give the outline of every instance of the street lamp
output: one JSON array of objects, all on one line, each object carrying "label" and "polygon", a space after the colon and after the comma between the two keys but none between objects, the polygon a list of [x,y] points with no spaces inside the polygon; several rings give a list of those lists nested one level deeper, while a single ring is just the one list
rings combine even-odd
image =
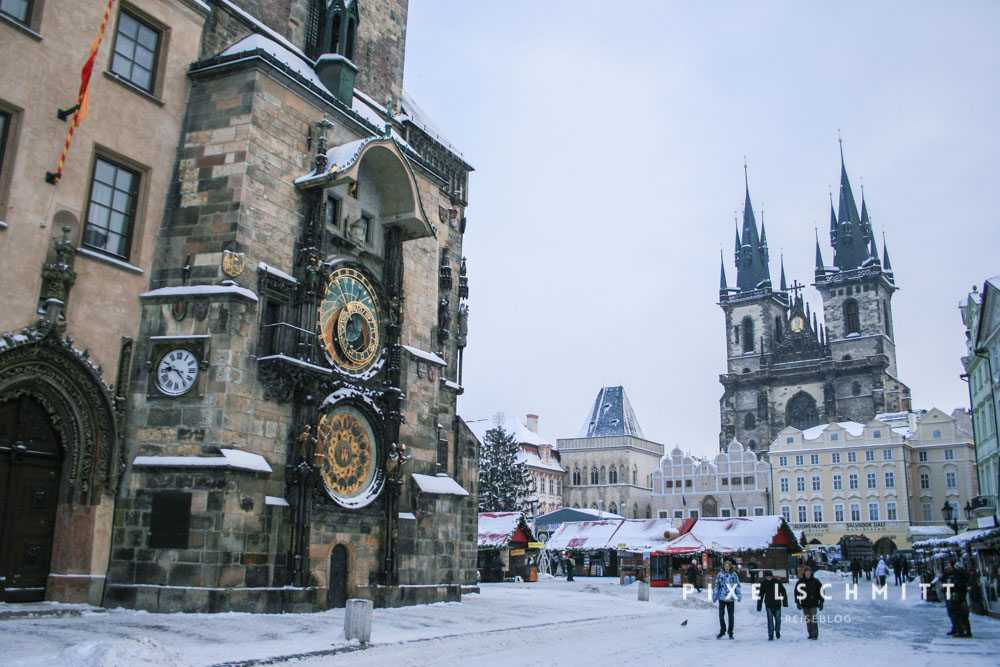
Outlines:
[{"label": "street lamp", "polygon": [[951,527],[956,535],[958,534],[959,530],[957,518],[954,507],[946,500],[944,505],[941,511],[946,524]]}]

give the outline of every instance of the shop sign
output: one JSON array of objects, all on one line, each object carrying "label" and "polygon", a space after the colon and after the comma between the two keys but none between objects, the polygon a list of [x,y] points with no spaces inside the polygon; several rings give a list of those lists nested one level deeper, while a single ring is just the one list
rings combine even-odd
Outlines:
[{"label": "shop sign", "polygon": [[514,557],[518,556],[522,556],[526,553],[524,549],[518,549],[516,550],[511,550],[510,552],[510,556]]}]

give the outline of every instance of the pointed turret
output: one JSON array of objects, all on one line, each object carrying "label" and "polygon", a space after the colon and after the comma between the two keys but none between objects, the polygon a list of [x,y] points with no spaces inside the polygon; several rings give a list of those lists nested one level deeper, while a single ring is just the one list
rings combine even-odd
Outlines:
[{"label": "pointed turret", "polygon": [[761,287],[770,282],[769,271],[767,266],[768,258],[766,243],[766,236],[758,236],[758,231],[749,193],[748,180],[745,175],[746,185],[742,232],[737,234],[739,241],[737,265],[737,286],[740,291],[747,292]]},{"label": "pointed turret", "polygon": [[869,250],[869,254],[868,258],[865,263],[868,264],[879,264],[879,258],[875,240],[873,237],[870,239]]},{"label": "pointed turret", "polygon": [[832,192],[830,198],[830,239],[831,245],[835,250],[837,243],[837,221],[832,198]]},{"label": "pointed turret", "polygon": [[882,268],[885,273],[892,273],[892,269],[889,257],[887,245],[883,233],[883,253]]},{"label": "pointed turret", "polygon": [[818,231],[816,232],[815,271],[816,276],[821,276],[825,275],[826,271],[822,256],[821,249],[818,239]]},{"label": "pointed turret", "polygon": [[728,293],[728,289],[725,271],[724,260],[722,255],[722,251],[720,250],[721,275],[720,280],[720,295],[724,295]]},{"label": "pointed turret", "polygon": [[785,272],[783,262],[783,254],[781,257],[780,289],[783,292],[787,292],[787,286]]},{"label": "pointed turret", "polygon": [[843,156],[842,143],[841,146],[841,163],[842,169],[841,176],[839,206],[836,222],[836,235],[834,246],[834,264],[839,270],[844,271],[858,268],[867,258],[867,236],[855,203]]},{"label": "pointed turret", "polygon": [[866,202],[865,201],[863,187],[862,188],[862,201],[861,220],[862,234],[866,240],[873,239],[872,229],[870,219],[867,210]]},{"label": "pointed turret", "polygon": [[588,416],[577,437],[582,438],[617,436],[633,436],[644,440],[644,435],[622,386],[603,388],[599,391]]}]

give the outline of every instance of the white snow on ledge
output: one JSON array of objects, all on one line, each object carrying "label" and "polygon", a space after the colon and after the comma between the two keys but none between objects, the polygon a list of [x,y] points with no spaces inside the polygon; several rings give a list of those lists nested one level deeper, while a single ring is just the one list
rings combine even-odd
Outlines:
[{"label": "white snow on ledge", "polygon": [[178,456],[137,456],[133,462],[133,467],[170,467],[193,468],[224,468],[265,473],[271,473],[272,469],[264,457],[258,454],[232,449],[221,449],[222,457]]},{"label": "white snow on ledge", "polygon": [[162,297],[191,296],[220,295],[237,295],[255,302],[259,301],[258,297],[253,291],[234,284],[226,285],[197,285],[165,287],[149,291],[139,295],[143,299],[148,299]]},{"label": "white snow on ledge", "polygon": [[298,284],[298,280],[289,274],[281,270],[269,265],[264,262],[259,262],[258,266],[258,270],[263,271],[270,274],[295,284]]},{"label": "white snow on ledge", "polygon": [[411,475],[421,492],[442,495],[468,496],[469,492],[453,479],[442,473],[434,476],[415,473]]},{"label": "white snow on ledge", "polygon": [[446,362],[438,355],[434,353],[425,351],[408,345],[401,345],[401,347],[411,354],[414,357],[420,360],[442,366],[447,366]]},{"label": "white snow on ledge", "polygon": [[265,505],[269,506],[290,507],[290,503],[285,499],[281,497],[271,496],[265,496]]}]

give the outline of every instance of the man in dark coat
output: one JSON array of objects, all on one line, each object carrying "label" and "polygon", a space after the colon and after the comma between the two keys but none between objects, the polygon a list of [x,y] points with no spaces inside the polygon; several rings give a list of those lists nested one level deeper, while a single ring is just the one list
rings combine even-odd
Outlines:
[{"label": "man in dark coat", "polygon": [[811,568],[807,567],[803,569],[803,574],[794,587],[796,606],[804,612],[809,639],[818,639],[818,611],[823,609],[822,585],[813,575]]},{"label": "man in dark coat", "polygon": [[894,584],[898,586],[902,583],[903,567],[902,563],[903,561],[902,555],[896,554],[893,559],[892,566],[894,574]]},{"label": "man in dark coat", "polygon": [[950,563],[946,566],[941,579],[942,584],[951,584],[950,589],[946,588],[945,593],[946,606],[953,626],[948,634],[960,637],[972,637],[969,617],[969,607],[967,602],[968,582],[962,563],[958,562],[954,564]]},{"label": "man in dark coat", "polygon": [[851,561],[850,569],[852,576],[852,583],[857,585],[862,571],[862,567],[860,559],[856,558]]},{"label": "man in dark coat", "polygon": [[694,585],[699,594],[702,590],[698,582],[699,576],[699,570],[696,559],[693,558],[689,566],[686,570],[687,577],[690,584]]},{"label": "man in dark coat", "polygon": [[766,569],[763,573],[763,582],[760,589],[760,596],[757,601],[757,610],[765,609],[767,616],[768,639],[773,640],[775,636],[780,640],[781,618],[781,606],[787,607],[788,603],[786,591],[782,583],[773,577],[772,571]]},{"label": "man in dark coat", "polygon": [[572,557],[566,554],[563,566],[565,571],[567,575],[567,581],[574,581],[573,577],[575,564]]}]

